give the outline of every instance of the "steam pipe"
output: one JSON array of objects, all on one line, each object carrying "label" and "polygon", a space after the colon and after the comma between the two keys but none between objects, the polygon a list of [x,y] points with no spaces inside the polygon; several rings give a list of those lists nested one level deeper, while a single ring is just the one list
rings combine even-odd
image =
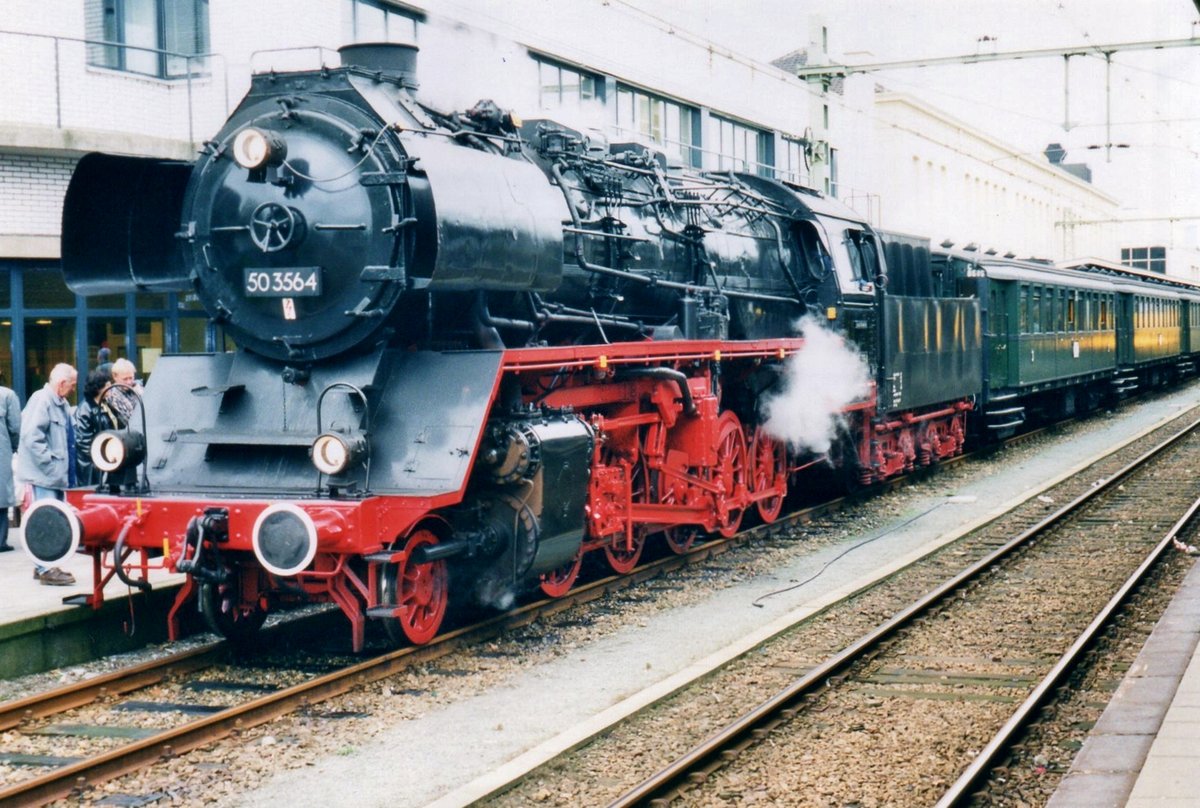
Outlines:
[{"label": "steam pipe", "polygon": [[413,564],[424,564],[467,554],[473,544],[468,540],[459,540],[433,545],[421,545],[414,550],[411,559]]},{"label": "steam pipe", "polygon": [[482,324],[491,328],[506,328],[531,332],[535,332],[537,328],[536,324],[530,321],[495,317],[490,314],[487,302],[487,293],[483,290],[478,290],[475,303],[476,315]]},{"label": "steam pipe", "polygon": [[626,369],[621,372],[622,377],[647,378],[676,381],[680,388],[684,413],[690,416],[695,416],[698,412],[688,384],[688,377],[680,371],[669,368],[655,367],[653,368],[632,368]]},{"label": "steam pipe", "polygon": [[481,346],[486,349],[504,349],[505,345],[496,327],[497,322],[493,320],[487,310],[486,293],[481,289],[476,296],[472,311],[475,327],[476,336]]},{"label": "steam pipe", "polygon": [[542,309],[539,313],[545,322],[567,323],[585,325],[596,325],[597,320],[606,326],[634,331],[641,333],[645,331],[642,323],[620,317],[576,309],[558,303],[550,304],[545,303],[537,293],[530,293],[536,306]]}]

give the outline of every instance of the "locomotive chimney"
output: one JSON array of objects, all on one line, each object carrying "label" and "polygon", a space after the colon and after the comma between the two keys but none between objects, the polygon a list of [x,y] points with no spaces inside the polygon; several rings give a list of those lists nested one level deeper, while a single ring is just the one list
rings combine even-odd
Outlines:
[{"label": "locomotive chimney", "polygon": [[343,46],[338,50],[343,66],[352,66],[379,73],[398,80],[404,87],[413,88],[418,87],[416,78],[418,49],[416,45],[393,43],[356,43]]}]

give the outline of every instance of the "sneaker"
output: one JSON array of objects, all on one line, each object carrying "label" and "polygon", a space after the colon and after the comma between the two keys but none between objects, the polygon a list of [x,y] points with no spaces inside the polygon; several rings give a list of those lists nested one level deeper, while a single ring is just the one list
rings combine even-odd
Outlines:
[{"label": "sneaker", "polygon": [[42,585],[59,586],[67,586],[75,584],[76,580],[73,574],[56,567],[53,567],[39,575],[35,570],[35,578],[40,581]]}]

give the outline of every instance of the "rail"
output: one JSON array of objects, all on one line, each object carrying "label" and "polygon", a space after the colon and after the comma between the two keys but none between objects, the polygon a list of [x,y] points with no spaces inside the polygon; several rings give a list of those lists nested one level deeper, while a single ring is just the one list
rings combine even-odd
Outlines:
[{"label": "rail", "polygon": [[[609,576],[575,587],[565,597],[535,601],[477,624],[450,631],[427,645],[395,650],[338,671],[172,729],[96,757],[68,765],[21,782],[0,787],[0,805],[38,805],[68,796],[79,789],[166,760],[212,741],[272,720],[293,710],[321,702],[365,683],[380,680],[415,664],[432,661],[465,646],[485,641],[505,632],[675,570],[716,557],[743,542],[778,531],[788,524],[805,523],[822,514],[842,509],[858,501],[855,494],[794,511],[771,524],[754,526],[728,539],[716,537],[681,554],[673,554],[641,565],[625,576]],[[0,731],[13,729],[28,721],[49,717],[103,699],[124,694],[215,664],[227,654],[227,643],[217,642],[0,705]],[[881,485],[880,491],[902,485],[910,477],[901,477]],[[274,636],[287,629],[287,622],[265,630]],[[962,456],[948,460],[950,464],[966,458]]]},{"label": "rail", "polygon": [[[610,803],[608,808],[642,805],[677,796],[691,784],[703,781],[736,751],[754,743],[799,710],[805,697],[824,687],[830,679],[864,657],[969,582],[979,579],[988,570],[1103,494],[1115,491],[1150,459],[1200,430],[1199,421],[1140,455],[1100,484],[1069,502],[971,566],[899,612],[762,703],[729,724]],[[1200,500],[1192,505],[1090,625],[979,757],[988,759],[975,761],[937,804],[942,808],[962,804],[970,795],[969,790],[988,770],[988,762],[1005,750],[1016,732],[1025,725],[1070,666],[1070,661],[1080,654],[1153,563],[1200,507]]]}]

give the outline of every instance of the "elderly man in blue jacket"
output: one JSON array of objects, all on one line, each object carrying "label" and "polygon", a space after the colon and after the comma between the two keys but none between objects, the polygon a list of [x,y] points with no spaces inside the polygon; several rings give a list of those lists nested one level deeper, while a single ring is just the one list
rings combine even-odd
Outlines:
[{"label": "elderly man in blue jacket", "polygon": [[[17,469],[19,478],[32,486],[34,499],[52,498],[64,500],[66,489],[72,485],[74,472],[71,406],[66,398],[75,390],[78,372],[71,366],[64,363],[54,367],[45,386],[31,395],[22,413]],[[61,586],[75,584],[73,574],[56,567],[47,569],[37,564],[33,577],[45,585]]]}]

